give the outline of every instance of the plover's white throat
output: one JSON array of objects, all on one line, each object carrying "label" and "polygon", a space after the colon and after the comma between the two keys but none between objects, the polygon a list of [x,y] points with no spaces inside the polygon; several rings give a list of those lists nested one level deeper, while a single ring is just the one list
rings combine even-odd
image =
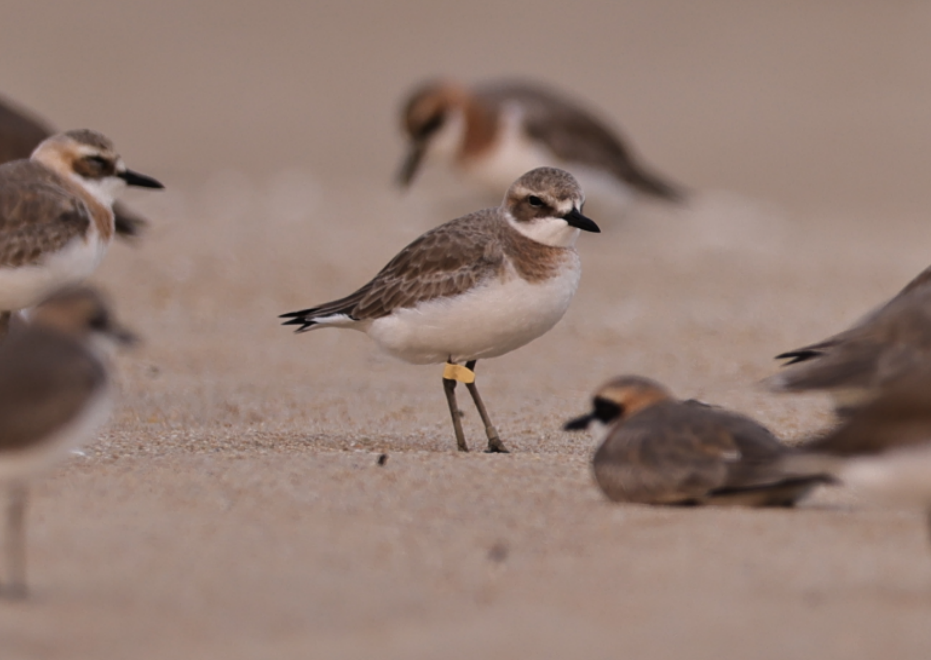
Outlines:
[{"label": "plover's white throat", "polygon": [[602,441],[593,458],[594,475],[599,486],[611,500],[653,504],[695,504],[769,506],[791,506],[818,484],[830,480],[823,474],[787,475],[782,468],[782,459],[792,451],[765,428],[750,418],[696,401],[678,401],[660,383],[638,376],[623,376],[611,380],[595,392],[592,412],[566,423],[566,430],[582,430],[595,421],[605,426]]},{"label": "plover's white throat", "polygon": [[164,187],[157,181],[128,169],[105,136],[91,130],[73,130],[50,137],[39,145],[28,160],[17,160],[0,165],[0,314],[0,324],[4,330],[11,312],[35,305],[59,287],[79,283],[95,269],[104,255],[114,233],[113,201],[126,185],[154,188]]},{"label": "plover's white throat", "polygon": [[[28,159],[37,146],[44,140],[52,136],[55,132],[48,123],[31,112],[0,96],[0,164],[13,160]],[[117,235],[128,239],[140,235],[148,224],[148,220],[128,208],[122,202],[116,202],[113,207],[115,231]]]},{"label": "plover's white throat", "polygon": [[522,176],[510,187],[501,206],[464,216],[431,230],[406,247],[368,283],[351,295],[316,307],[281,315],[300,332],[327,326],[354,328],[368,334],[382,350],[414,364],[444,363],[466,366],[468,371],[448,366],[443,379],[460,451],[467,450],[454,393],[457,380],[465,381],[486,427],[490,451],[505,451],[486,413],[471,374],[476,360],[500,356],[529,342],[551,329],[562,318],[579,284],[580,260],[573,246],[580,230],[598,232],[597,225],[581,213],[584,196],[573,176],[554,168],[538,168]]},{"label": "plover's white throat", "polygon": [[788,359],[785,370],[766,381],[773,390],[792,392],[818,390],[830,392],[840,412],[863,405],[883,387],[900,379],[916,369],[931,369],[931,266],[912,280],[899,294],[851,328],[820,342],[778,355],[777,359]]},{"label": "plover's white throat", "polygon": [[684,193],[680,187],[651,172],[643,166],[613,130],[571,100],[545,87],[521,81],[500,81],[468,88],[450,81],[436,81],[421,86],[410,95],[403,109],[403,127],[409,142],[407,155],[399,175],[401,186],[409,186],[424,160],[443,161],[462,175],[498,195],[521,173],[540,166],[555,166],[572,171],[587,189],[608,189],[615,197],[626,198],[631,191],[671,201],[682,200]]},{"label": "plover's white throat", "polygon": [[35,310],[28,324],[16,329],[0,346],[0,481],[8,490],[9,500],[5,534],[7,567],[5,580],[0,580],[0,594],[17,597],[25,594],[24,513],[27,481],[81,443],[91,439],[109,412],[109,393],[106,358],[102,354],[100,342],[109,340],[127,344],[132,336],[115,323],[103,299],[94,290],[84,287],[59,291]]}]

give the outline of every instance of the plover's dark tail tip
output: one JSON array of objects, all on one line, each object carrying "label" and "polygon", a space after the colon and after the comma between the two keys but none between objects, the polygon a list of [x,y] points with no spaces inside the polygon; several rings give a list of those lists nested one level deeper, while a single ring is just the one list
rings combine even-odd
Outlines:
[{"label": "plover's dark tail tip", "polygon": [[305,332],[311,329],[317,324],[315,320],[291,314],[284,314],[279,316],[279,318],[285,318],[289,319],[282,323],[283,326],[287,326],[296,325],[301,327],[296,328],[294,332],[299,333]]},{"label": "plover's dark tail tip", "polygon": [[775,360],[789,360],[782,365],[784,366],[788,366],[822,356],[823,352],[810,349],[799,349],[797,350],[785,352],[775,356]]},{"label": "plover's dark tail tip", "polygon": [[305,310],[283,313],[278,315],[278,318],[282,318],[297,319],[306,316],[314,310],[310,309]]}]

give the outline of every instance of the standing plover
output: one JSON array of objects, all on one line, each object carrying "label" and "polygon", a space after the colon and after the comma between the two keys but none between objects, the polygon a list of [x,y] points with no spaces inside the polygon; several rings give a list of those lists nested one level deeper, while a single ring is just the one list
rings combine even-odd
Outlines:
[{"label": "standing plover", "polygon": [[489,451],[506,451],[486,412],[473,378],[476,360],[503,355],[546,333],[563,317],[577,288],[580,276],[580,261],[574,246],[580,230],[599,232],[597,225],[581,213],[583,194],[576,180],[569,173],[553,168],[538,168],[523,175],[510,187],[500,207],[479,211],[451,221],[422,235],[393,258],[371,281],[349,296],[312,308],[280,315],[289,319],[284,325],[298,325],[297,333],[328,326],[353,328],[365,332],[382,350],[413,364],[446,363],[443,382],[459,450],[468,452],[454,392],[457,382],[465,382],[485,425]]},{"label": "standing plover", "polygon": [[616,196],[627,198],[631,191],[675,202],[685,197],[682,188],[651,172],[641,164],[613,130],[571,100],[546,87],[522,81],[497,81],[469,88],[450,81],[434,81],[421,86],[410,95],[403,109],[403,127],[409,142],[409,150],[398,176],[401,186],[410,185],[424,159],[444,161],[465,177],[499,195],[520,173],[539,166],[554,166],[569,170],[582,182],[586,189],[609,190]]},{"label": "standing plover", "polygon": [[[28,158],[37,146],[45,139],[52,136],[55,132],[46,122],[30,112],[5,99],[0,98],[0,164],[10,161]],[[113,206],[116,234],[127,239],[141,235],[149,221],[128,208],[121,202],[116,202]]]},{"label": "standing plover", "polygon": [[596,482],[609,499],[614,501],[656,504],[698,504],[764,506],[790,506],[827,478],[823,475],[787,476],[781,468],[781,459],[792,451],[768,430],[750,418],[699,402],[678,400],[661,384],[641,376],[622,376],[609,381],[594,393],[592,412],[566,423],[565,430],[582,430],[595,421],[605,426],[602,442],[594,455],[593,465]]},{"label": "standing plover", "polygon": [[28,479],[45,469],[81,443],[91,439],[109,412],[109,392],[104,343],[108,340],[123,343],[131,342],[131,335],[114,321],[103,299],[93,289],[82,287],[59,291],[35,309],[28,324],[16,329],[0,346],[0,482],[7,486],[9,498],[5,533],[7,569],[0,593],[15,597],[25,595],[25,554],[24,519]]},{"label": "standing plover", "polygon": [[35,305],[59,287],[80,282],[96,268],[106,251],[114,232],[114,216],[111,208],[115,196],[127,185],[155,188],[164,187],[158,181],[127,169],[109,139],[99,133],[88,130],[73,130],[50,137],[39,145],[28,160],[17,160],[0,165],[0,332],[5,332],[11,312]]},{"label": "standing plover", "polygon": [[790,392],[821,390],[829,392],[834,398],[838,411],[842,413],[864,403],[882,386],[902,377],[915,368],[931,368],[931,267],[911,281],[899,294],[849,329],[820,342],[778,355],[777,359],[788,360],[785,370],[765,381],[773,390]]},{"label": "standing plover", "polygon": [[835,475],[840,481],[867,496],[888,504],[922,508],[927,514],[928,527],[931,532],[931,369],[927,365],[882,386],[871,400],[853,411],[840,427],[825,437],[805,444],[785,461],[787,471],[798,473],[826,472]]}]

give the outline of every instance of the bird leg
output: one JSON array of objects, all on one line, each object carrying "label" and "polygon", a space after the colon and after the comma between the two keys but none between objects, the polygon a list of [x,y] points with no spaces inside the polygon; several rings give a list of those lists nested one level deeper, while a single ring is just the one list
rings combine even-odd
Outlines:
[{"label": "bird leg", "polygon": [[[466,383],[467,387],[482,420],[488,440],[488,446],[485,453],[509,453],[499,436],[489,417],[477,388],[474,381]],[[471,371],[474,371],[474,367],[477,361],[473,360],[466,363],[466,367]]]},{"label": "bird leg", "polygon": [[931,509],[926,510],[926,519],[929,535],[930,537],[931,535]]},{"label": "bird leg", "polygon": [[9,311],[0,312],[0,341],[6,338],[8,333],[11,320],[12,313]]},{"label": "bird leg", "polygon": [[457,380],[443,377],[443,384],[456,436],[457,446],[459,451],[468,452],[469,450],[465,440],[461,420],[461,414],[456,401],[455,390],[457,384]]},{"label": "bird leg", "polygon": [[15,483],[10,488],[7,515],[6,547],[8,566],[8,584],[4,591],[6,596],[13,598],[22,598],[26,596],[25,572],[26,568],[25,545],[25,510],[27,489],[23,483]]}]

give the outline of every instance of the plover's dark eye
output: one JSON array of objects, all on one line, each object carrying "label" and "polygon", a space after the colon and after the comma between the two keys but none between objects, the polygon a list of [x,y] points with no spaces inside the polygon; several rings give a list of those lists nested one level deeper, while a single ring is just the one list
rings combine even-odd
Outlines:
[{"label": "plover's dark eye", "polygon": [[438,113],[433,116],[425,123],[421,127],[417,133],[417,137],[426,138],[440,129],[444,122],[444,113]]},{"label": "plover's dark eye", "polygon": [[100,155],[86,155],[75,161],[73,165],[74,171],[79,175],[88,178],[98,179],[110,175],[114,172],[115,166],[114,162]]},{"label": "plover's dark eye", "polygon": [[538,208],[543,206],[544,202],[539,197],[531,195],[529,196],[527,201],[532,207],[536,207]]},{"label": "plover's dark eye", "polygon": [[91,329],[101,331],[107,329],[110,324],[108,314],[104,311],[99,311],[93,315],[88,324]]}]

